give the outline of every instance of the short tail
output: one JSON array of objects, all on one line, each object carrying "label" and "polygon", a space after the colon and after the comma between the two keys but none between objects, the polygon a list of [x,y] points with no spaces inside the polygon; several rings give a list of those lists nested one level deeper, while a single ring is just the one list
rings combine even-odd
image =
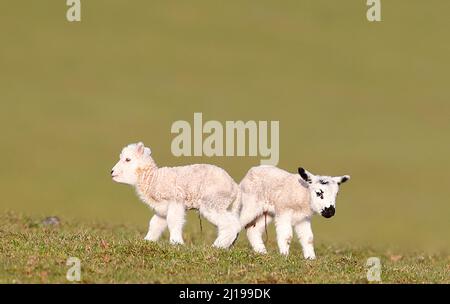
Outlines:
[{"label": "short tail", "polygon": [[241,191],[239,186],[237,186],[237,194],[235,199],[232,204],[231,211],[237,215],[239,215],[241,210],[242,204],[242,202],[241,197],[242,199]]}]

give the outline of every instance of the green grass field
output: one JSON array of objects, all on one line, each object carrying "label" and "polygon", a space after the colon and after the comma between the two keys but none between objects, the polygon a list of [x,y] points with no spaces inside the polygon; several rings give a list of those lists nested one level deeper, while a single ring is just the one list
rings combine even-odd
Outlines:
[{"label": "green grass field", "polygon": [[[449,18],[450,2],[439,0],[408,0],[382,1],[382,23],[367,22],[365,1],[293,0],[279,1],[230,0],[220,4],[205,0],[185,1],[82,1],[82,22],[67,23],[65,1],[32,1],[18,0],[0,2],[0,125],[2,165],[0,172],[0,215],[12,210],[35,220],[52,215],[60,216],[66,224],[54,231],[29,226],[29,220],[8,218],[2,226],[0,271],[6,270],[6,281],[40,281],[35,273],[24,268],[28,264],[49,276],[48,281],[60,281],[66,254],[79,253],[86,264],[85,281],[187,281],[195,276],[195,281],[352,281],[364,280],[363,265],[367,255],[381,255],[386,261],[385,281],[444,281],[444,272],[449,270],[443,259],[427,257],[450,252],[450,200],[446,186],[450,184],[450,100],[449,79],[450,61]],[[331,219],[315,218],[312,222],[320,259],[312,263],[302,262],[298,247],[289,261],[274,255],[259,258],[250,253],[244,240],[234,251],[222,252],[206,249],[215,230],[204,222],[206,237],[200,237],[196,217],[192,216],[186,228],[189,247],[175,250],[166,245],[150,245],[140,241],[152,213],[136,197],[132,189],[112,182],[109,173],[124,145],[141,140],[152,149],[154,158],[160,166],[170,166],[195,163],[209,163],[224,167],[238,183],[249,168],[259,164],[260,157],[175,157],[171,152],[171,124],[178,120],[192,121],[194,112],[202,112],[205,120],[259,121],[276,120],[280,122],[280,167],[294,173],[299,165],[317,174],[353,176],[343,187],[338,197],[336,216]],[[385,248],[396,248],[395,254],[405,256],[400,262],[390,262]],[[91,226],[87,222],[107,223],[111,229]],[[111,245],[105,249],[98,246],[102,237]],[[175,276],[172,265],[183,265]],[[234,272],[227,266],[240,264]]]},{"label": "green grass field", "polygon": [[130,226],[75,222],[64,222],[58,227],[43,226],[40,218],[31,218],[12,213],[1,214],[0,247],[0,283],[71,283],[66,280],[66,273],[69,268],[66,264],[68,257],[78,257],[81,261],[81,283],[291,283],[367,283],[366,272],[366,260],[370,257],[377,257],[381,259],[382,271],[381,278],[383,283],[450,283],[450,255],[431,255],[419,252],[402,255],[390,250],[380,251],[358,246],[330,246],[318,243],[317,250],[318,258],[313,261],[304,261],[298,244],[294,243],[290,256],[286,258],[277,254],[273,236],[269,235],[269,255],[258,255],[251,251],[243,235],[231,250],[220,250],[210,247],[215,235],[209,231],[202,234],[196,229],[189,229],[185,232],[186,246],[171,246],[166,237],[158,243],[150,243],[143,240],[146,230]]}]

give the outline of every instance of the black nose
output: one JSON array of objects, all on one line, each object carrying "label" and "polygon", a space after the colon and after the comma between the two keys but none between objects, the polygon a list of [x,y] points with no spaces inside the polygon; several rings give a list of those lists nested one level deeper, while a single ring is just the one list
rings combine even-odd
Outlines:
[{"label": "black nose", "polygon": [[111,175],[113,175],[114,171],[113,169],[111,172]]},{"label": "black nose", "polygon": [[330,217],[334,216],[335,212],[335,210],[334,206],[329,206],[331,207],[327,207],[322,210],[321,215],[326,218],[330,218]]}]

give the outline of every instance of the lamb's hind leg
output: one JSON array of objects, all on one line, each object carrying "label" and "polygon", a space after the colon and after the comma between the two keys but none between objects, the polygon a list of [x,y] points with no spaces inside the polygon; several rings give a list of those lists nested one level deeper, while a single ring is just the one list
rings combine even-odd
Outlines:
[{"label": "lamb's hind leg", "polygon": [[279,250],[282,255],[289,255],[289,250],[290,244],[292,237],[292,224],[291,215],[288,211],[281,214],[277,214],[275,221],[276,227],[277,239]]},{"label": "lamb's hind leg", "polygon": [[167,227],[167,223],[166,219],[162,217],[157,214],[155,214],[152,218],[149,223],[149,229],[147,234],[145,238],[145,240],[152,241],[157,241]]},{"label": "lamb's hind leg", "polygon": [[272,217],[266,213],[261,216],[257,218],[254,222],[249,224],[246,228],[247,228],[247,236],[250,243],[254,251],[263,254],[267,253],[262,237],[266,227],[272,219]]},{"label": "lamb's hind leg", "polygon": [[233,244],[237,237],[239,233],[240,229],[240,225],[239,220],[237,215],[231,212],[225,210],[223,211],[218,211],[204,208],[200,208],[200,213],[212,223],[217,226],[218,230],[218,236],[213,245],[214,247],[221,248],[228,248]]},{"label": "lamb's hind leg", "polygon": [[184,244],[182,233],[183,228],[185,221],[185,209],[183,203],[171,203],[168,208],[167,215],[167,221],[170,234],[170,244]]},{"label": "lamb's hind leg", "polygon": [[242,195],[242,208],[239,216],[240,218],[241,227],[244,228],[256,219],[261,215],[263,214],[264,210],[264,203],[257,200],[256,196],[255,195],[243,192]]}]

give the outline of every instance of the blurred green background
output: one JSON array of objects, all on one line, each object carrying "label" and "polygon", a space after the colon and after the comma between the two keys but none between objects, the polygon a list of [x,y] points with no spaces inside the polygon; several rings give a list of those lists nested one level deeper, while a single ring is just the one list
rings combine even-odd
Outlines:
[{"label": "blurred green background", "polygon": [[[109,173],[124,145],[141,140],[152,148],[154,158],[161,167],[203,162],[221,165],[239,182],[249,168],[260,163],[259,157],[174,157],[170,151],[172,122],[182,119],[192,122],[194,112],[203,112],[203,120],[280,120],[280,167],[294,172],[300,164],[314,173],[327,175],[350,174],[353,180],[343,186],[337,204],[337,215],[329,220],[316,217],[313,223],[317,242],[365,243],[374,246],[388,244],[419,249],[449,249],[450,213],[449,187],[450,151],[450,89],[449,82],[450,60],[450,2],[441,0],[419,1],[408,0],[382,1],[382,23],[369,23],[366,18],[366,1],[201,1],[130,1],[82,0],[82,23],[67,23],[65,1],[44,0],[36,1],[0,1],[0,123],[1,133],[0,208],[32,214],[140,225],[146,229],[151,212],[134,194],[132,188],[112,183]],[[187,226],[198,226],[198,220],[192,214]]]}]

